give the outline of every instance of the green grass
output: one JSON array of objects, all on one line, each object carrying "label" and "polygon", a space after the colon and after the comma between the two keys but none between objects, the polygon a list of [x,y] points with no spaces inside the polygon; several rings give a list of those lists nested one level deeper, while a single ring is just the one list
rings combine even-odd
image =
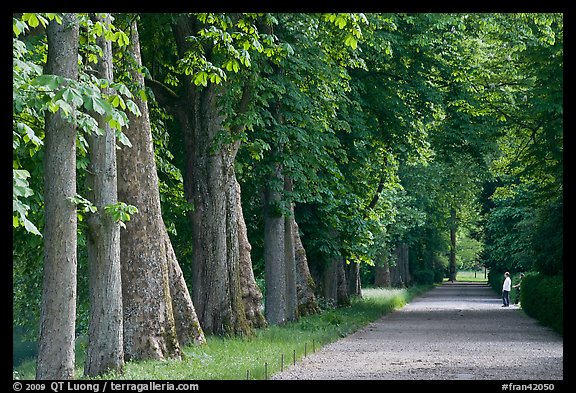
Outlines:
[{"label": "green grass", "polygon": [[[325,310],[318,314],[304,317],[297,321],[281,326],[273,326],[263,329],[258,329],[254,337],[244,338],[227,338],[208,336],[206,346],[190,346],[183,349],[184,355],[183,360],[150,361],[127,362],[122,375],[109,374],[102,377],[103,379],[172,380],[227,380],[264,379],[297,361],[323,346],[350,334],[385,314],[402,307],[414,297],[429,290],[432,286],[403,289],[363,289],[363,298],[352,298],[351,306]],[[29,362],[17,369],[19,379],[34,379],[34,364]],[[82,376],[82,367],[78,368],[76,375]]]},{"label": "green grass", "polygon": [[[456,275],[456,281],[465,282],[482,282],[487,283],[487,279],[484,275],[484,271],[458,271]],[[445,277],[444,281],[448,281],[447,277],[446,279]]]}]

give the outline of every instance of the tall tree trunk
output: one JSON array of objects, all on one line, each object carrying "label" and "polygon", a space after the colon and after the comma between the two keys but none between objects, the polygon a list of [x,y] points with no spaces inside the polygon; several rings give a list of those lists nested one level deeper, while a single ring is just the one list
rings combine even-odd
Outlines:
[{"label": "tall tree trunk", "polygon": [[[297,272],[296,268],[295,247],[294,209],[293,203],[290,203],[289,214],[284,216],[284,258],[286,285],[286,312],[287,320],[290,321],[295,320],[299,318],[298,311],[298,304],[296,282],[296,276]],[[285,175],[284,178],[284,190],[290,193],[293,191],[293,187],[291,178]]]},{"label": "tall tree trunk", "polygon": [[239,146],[238,142],[215,148],[216,138],[223,126],[224,118],[220,113],[221,86],[210,85],[203,89],[189,85],[187,97],[179,107],[177,114],[184,136],[187,155],[187,161],[184,185],[186,197],[195,206],[191,216],[193,231],[193,298],[202,327],[205,331],[215,334],[230,334],[247,335],[252,334],[251,324],[246,320],[246,312],[242,298],[240,267],[239,220],[244,216],[237,210],[241,206],[238,201],[240,197],[234,169],[234,161]]},{"label": "tall tree trunk", "polygon": [[450,210],[450,243],[449,266],[449,278],[452,282],[456,280],[456,238],[457,222],[456,211],[453,207]]},{"label": "tall tree trunk", "polygon": [[351,263],[347,265],[347,271],[346,269],[347,274],[348,288],[348,293],[355,296],[362,297],[362,292],[360,274],[360,263],[355,262],[351,262]]},{"label": "tall tree trunk", "polygon": [[404,261],[402,255],[401,243],[395,245],[393,254],[394,260],[394,265],[390,267],[391,283],[393,287],[406,287],[406,278],[404,272]]},{"label": "tall tree trunk", "polygon": [[[126,359],[152,359],[179,358],[181,354],[179,339],[185,344],[191,341],[200,343],[204,342],[204,337],[180,269],[175,256],[162,218],[158,182],[147,103],[136,96],[135,101],[141,112],[140,118],[129,114],[130,123],[125,133],[132,143],[132,148],[121,149],[118,154],[118,189],[119,199],[126,203],[136,206],[139,210],[126,225],[126,229],[121,234],[122,293],[124,304],[124,346]],[[132,25],[132,49],[138,67],[141,63],[139,43],[136,21]],[[144,82],[142,75],[134,70],[131,77],[143,87]]]},{"label": "tall tree trunk", "polygon": [[303,246],[299,232],[299,228],[294,216],[293,214],[291,218],[294,232],[294,247],[296,270],[296,285],[297,293],[298,315],[302,316],[314,314],[320,311],[315,294],[315,284],[309,269],[306,252]]},{"label": "tall tree trunk", "polygon": [[407,286],[411,285],[412,281],[412,277],[410,272],[409,255],[409,246],[408,244],[403,242],[401,245],[402,261],[403,270],[403,274],[405,278],[405,283]]},{"label": "tall tree trunk", "polygon": [[346,275],[346,262],[344,258],[339,258],[337,266],[337,306],[346,306],[350,304],[349,287],[348,281]]},{"label": "tall tree trunk", "polygon": [[[53,114],[48,110],[45,121],[44,190],[45,214],[44,239],[44,258],[42,304],[40,322],[40,334],[37,359],[36,378],[57,380],[72,379],[74,375],[75,320],[76,316],[77,226],[76,206],[68,199],[76,196],[76,129],[73,122],[64,118],[63,112],[60,110]],[[43,73],[59,75],[74,80],[78,79],[78,49],[79,27],[75,14],[64,14],[60,25],[54,20],[50,22],[47,28],[48,49],[47,62]]]},{"label": "tall tree trunk", "polygon": [[[110,371],[121,372],[124,364],[122,308],[122,293],[120,263],[120,227],[111,214],[105,211],[105,206],[117,204],[116,142],[115,132],[107,123],[104,116],[95,113],[100,129],[103,130],[103,135],[92,134],[88,136],[90,159],[88,179],[90,194],[89,198],[98,210],[88,218],[88,250],[90,309],[89,336],[84,373],[89,376],[95,376]],[[102,36],[97,38],[97,43],[103,51],[97,66],[99,77],[112,82],[112,44]],[[110,23],[110,16],[93,18],[104,23]],[[102,93],[111,94],[111,88],[104,88]]]},{"label": "tall tree trunk", "polygon": [[279,204],[281,201],[281,193],[279,189],[279,184],[283,184],[283,179],[280,165],[276,165],[272,180],[266,186],[264,207],[265,205],[264,218],[264,256],[266,289],[265,306],[266,318],[270,324],[282,324],[286,322],[288,318],[287,312],[286,285],[285,248],[285,221],[280,209]]},{"label": "tall tree trunk", "polygon": [[242,295],[247,321],[253,329],[267,326],[267,322],[261,309],[263,296],[255,280],[252,267],[251,252],[251,245],[248,240],[247,227],[244,219],[241,205],[240,190],[240,184],[235,180],[235,190],[237,210],[239,214],[238,225],[238,235],[240,263],[240,275]]},{"label": "tall tree trunk", "polygon": [[340,261],[337,257],[331,257],[324,267],[322,275],[322,294],[326,303],[330,306],[335,307],[338,302],[338,265]]}]

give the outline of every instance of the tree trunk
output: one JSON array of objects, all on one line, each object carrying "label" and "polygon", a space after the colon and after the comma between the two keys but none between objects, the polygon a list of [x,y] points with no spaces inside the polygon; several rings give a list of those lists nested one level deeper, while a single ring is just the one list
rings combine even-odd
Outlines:
[{"label": "tree trunk", "polygon": [[[121,234],[121,245],[122,277],[124,309],[124,346],[126,359],[154,359],[179,358],[181,354],[179,339],[186,343],[191,341],[200,343],[204,342],[204,336],[194,312],[194,308],[177,262],[162,218],[157,174],[154,155],[148,109],[146,102],[135,96],[135,101],[142,114],[139,118],[129,114],[130,123],[125,133],[132,143],[132,148],[122,148],[118,154],[118,189],[119,199],[138,208],[139,212],[132,217]],[[139,66],[141,62],[137,25],[135,21],[132,25],[132,50]],[[131,77],[142,86],[144,81],[142,75],[134,70]]]},{"label": "tree trunk", "polygon": [[173,249],[168,233],[165,229],[163,234],[166,251],[166,256],[168,265],[169,273],[170,293],[172,298],[172,302],[176,331],[179,343],[182,347],[191,344],[200,345],[206,343],[205,337],[198,318],[187,286],[181,269]]},{"label": "tree trunk", "polygon": [[348,281],[346,275],[346,262],[343,258],[339,258],[338,263],[336,266],[337,270],[337,306],[346,306],[350,304],[349,288]]},{"label": "tree trunk", "polygon": [[240,206],[238,187],[234,169],[234,160],[239,146],[238,142],[219,147],[215,146],[217,136],[222,129],[225,118],[220,114],[221,86],[210,85],[203,90],[194,86],[188,86],[188,99],[184,99],[178,107],[177,116],[184,135],[187,158],[184,186],[187,199],[194,204],[194,210],[191,214],[193,233],[193,298],[201,324],[204,330],[210,333],[227,335],[231,334],[246,335],[252,334],[251,324],[246,320],[246,312],[242,298],[240,278],[240,267],[239,220],[244,217],[238,210]]},{"label": "tree trunk", "polygon": [[[44,190],[45,214],[44,239],[44,259],[42,305],[36,374],[36,378],[57,380],[72,379],[74,375],[75,321],[76,317],[77,227],[76,206],[68,199],[76,196],[76,130],[73,121],[65,119],[60,109],[57,113],[47,112],[45,121]],[[78,79],[78,49],[79,27],[75,14],[64,14],[60,25],[54,20],[50,22],[47,28],[48,49],[47,62],[44,73],[58,75],[74,80]]]},{"label": "tree trunk", "polygon": [[449,266],[449,273],[450,271],[449,278],[453,283],[456,279],[456,232],[457,228],[456,215],[456,211],[454,208],[450,208],[450,243]]},{"label": "tree trunk", "polygon": [[407,244],[402,242],[397,244],[394,251],[395,261],[395,266],[390,268],[392,283],[393,286],[402,287],[407,287],[411,281],[411,277],[409,269],[409,248]]},{"label": "tree trunk", "polygon": [[266,185],[264,209],[264,256],[266,289],[265,306],[266,318],[270,324],[282,324],[286,322],[288,318],[287,310],[286,285],[285,246],[285,220],[278,205],[281,201],[281,195],[278,184],[274,187],[274,183],[283,183],[283,179],[280,165],[277,165],[272,180]]},{"label": "tree trunk", "polygon": [[412,281],[411,272],[410,274],[409,253],[409,247],[407,243],[402,243],[401,246],[401,254],[403,270],[404,281],[406,286],[407,286],[411,285]]},{"label": "tree trunk", "polygon": [[[294,204],[290,202],[289,214],[284,216],[284,263],[286,271],[286,307],[287,319],[290,321],[295,320],[299,318],[298,309],[297,286],[297,272],[295,254],[295,235]],[[290,193],[293,191],[293,187],[291,178],[285,175],[284,178],[284,190]]]},{"label": "tree trunk", "polygon": [[[92,134],[88,136],[90,163],[88,179],[90,193],[89,198],[98,210],[88,218],[88,250],[90,309],[89,336],[84,373],[89,376],[96,376],[109,371],[121,372],[124,364],[123,342],[122,303],[120,261],[120,227],[111,214],[105,211],[105,206],[117,203],[116,143],[115,132],[107,123],[104,116],[94,113],[94,117],[98,120],[99,128],[103,131],[103,135]],[[112,81],[112,44],[102,36],[97,38],[97,43],[102,50],[102,56],[96,66],[100,78]],[[110,17],[94,17],[105,23],[109,23]],[[102,94],[111,94],[111,88],[104,88]]]},{"label": "tree trunk", "polygon": [[302,316],[314,314],[320,311],[319,308],[314,291],[315,291],[315,284],[309,269],[306,253],[300,237],[298,225],[293,214],[291,218],[294,232],[294,243],[296,270],[296,285],[297,293],[298,315]]},{"label": "tree trunk", "polygon": [[409,281],[409,277],[407,271],[408,270],[406,254],[404,246],[404,243],[399,243],[395,245],[394,253],[395,265],[390,268],[391,280],[392,286],[397,287],[406,287]]},{"label": "tree trunk", "polygon": [[348,291],[349,295],[353,295],[355,296],[362,297],[362,292],[360,274],[360,263],[355,262],[351,262],[351,263],[347,265],[346,273],[347,271]]},{"label": "tree trunk", "polygon": [[322,276],[322,281],[323,285],[322,292],[324,299],[329,306],[334,307],[338,304],[338,265],[340,261],[337,257],[333,257],[325,264]]},{"label": "tree trunk", "polygon": [[241,206],[240,189],[240,184],[235,180],[236,209],[239,213],[238,228],[238,235],[240,263],[240,275],[242,295],[247,321],[252,328],[259,328],[267,326],[267,322],[262,311],[262,302],[263,296],[255,280],[252,267],[251,252],[251,246],[248,240],[247,230]]},{"label": "tree trunk", "polygon": [[387,288],[391,287],[391,276],[389,263],[388,256],[386,252],[382,252],[379,259],[376,264],[375,269],[375,278],[374,287],[383,287]]}]

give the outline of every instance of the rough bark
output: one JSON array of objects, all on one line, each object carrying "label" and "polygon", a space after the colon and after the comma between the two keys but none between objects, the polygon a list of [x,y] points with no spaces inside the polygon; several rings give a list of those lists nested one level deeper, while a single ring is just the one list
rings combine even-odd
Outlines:
[{"label": "rough bark", "polygon": [[[285,222],[284,217],[280,212],[278,205],[281,200],[281,193],[277,186],[273,188],[273,184],[268,184],[265,191],[264,214],[264,256],[266,289],[265,306],[266,318],[270,324],[284,324],[287,320],[286,278],[285,257]],[[274,176],[277,183],[283,183],[283,179],[281,171],[281,167],[278,164],[275,169]]]},{"label": "rough bark", "polygon": [[255,280],[252,267],[251,252],[251,245],[248,240],[247,230],[241,206],[240,189],[240,185],[236,180],[236,198],[237,210],[239,214],[238,227],[240,266],[240,274],[242,297],[244,303],[246,318],[252,328],[258,328],[267,326],[267,322],[264,316],[262,308],[262,302],[263,296]]},{"label": "rough bark", "polygon": [[182,271],[176,257],[167,231],[165,230],[163,235],[169,272],[170,291],[172,302],[176,331],[179,343],[182,347],[190,344],[199,345],[206,343],[205,337],[198,318]]},{"label": "rough bark", "polygon": [[221,87],[212,85],[202,90],[194,86],[189,85],[185,97],[179,101],[176,112],[184,137],[187,158],[184,182],[185,194],[187,198],[194,206],[194,210],[190,215],[193,231],[193,275],[192,296],[201,325],[206,332],[227,335],[231,334],[246,335],[253,334],[246,317],[240,282],[240,264],[239,221],[242,216],[238,209],[240,205],[238,201],[239,195],[234,168],[234,160],[239,146],[238,142],[215,148],[215,140],[223,126],[224,118],[220,113]]},{"label": "rough bark", "polygon": [[[288,193],[292,192],[292,180],[287,176],[283,176],[281,165],[276,165],[275,171],[265,190],[264,213],[265,230],[264,237],[264,249],[265,277],[267,290],[266,303],[266,315],[270,324],[280,324],[300,318],[300,307],[307,313],[312,313],[317,306],[313,292],[310,295],[310,282],[311,278],[308,268],[304,249],[300,240],[294,216],[294,207],[291,203],[287,214],[283,214],[279,204],[282,202],[281,186]],[[300,268],[297,267],[296,253],[298,248]],[[299,289],[303,298],[299,299]]]},{"label": "rough bark", "polygon": [[[130,123],[125,133],[132,143],[132,148],[122,148],[118,154],[118,194],[121,201],[136,206],[139,210],[126,225],[126,229],[121,234],[122,293],[124,304],[124,346],[126,359],[152,359],[179,358],[181,354],[179,338],[185,343],[192,342],[204,342],[204,335],[194,311],[193,305],[174,254],[161,214],[161,209],[148,109],[146,103],[136,96],[135,101],[142,114],[139,118],[129,114]],[[137,25],[132,23],[132,49],[138,65],[141,63]],[[143,86],[143,78],[138,72],[132,72],[133,79]]]},{"label": "rough bark", "polygon": [[299,228],[294,216],[291,217],[294,233],[294,249],[296,269],[296,283],[297,295],[298,315],[302,316],[314,314],[320,311],[315,294],[315,283],[309,269],[306,252],[303,246],[299,232]]},{"label": "rough bark", "polygon": [[[115,132],[107,123],[103,115],[94,114],[104,135],[92,134],[88,136],[90,159],[90,165],[87,178],[90,192],[89,198],[98,210],[88,218],[88,249],[90,316],[86,360],[84,372],[89,376],[95,376],[110,371],[121,371],[124,365],[122,307],[122,294],[120,264],[120,226],[106,210],[104,206],[116,204],[117,200],[116,145]],[[112,81],[112,42],[100,36],[96,42],[102,50],[102,55],[96,67],[100,78]],[[93,17],[105,23],[109,22],[109,18]],[[111,88],[104,88],[102,94],[111,94]]]},{"label": "rough bark", "polygon": [[[76,129],[72,122],[63,118],[62,110],[53,114],[48,111],[45,121],[44,158],[44,193],[45,211],[43,287],[36,378],[58,380],[73,379],[74,372],[75,321],[76,317],[77,225],[76,206],[68,199],[76,196]],[[64,14],[62,24],[51,21],[47,28],[48,49],[47,62],[44,73],[60,75],[75,81],[78,77],[78,42],[79,28],[75,14]]]}]

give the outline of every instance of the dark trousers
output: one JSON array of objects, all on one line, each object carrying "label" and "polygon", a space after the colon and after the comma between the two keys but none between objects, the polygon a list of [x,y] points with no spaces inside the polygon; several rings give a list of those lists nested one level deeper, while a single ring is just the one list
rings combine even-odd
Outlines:
[{"label": "dark trousers", "polygon": [[502,293],[502,298],[504,307],[505,306],[509,306],[510,301],[509,300],[509,293],[510,291],[503,290]]}]

